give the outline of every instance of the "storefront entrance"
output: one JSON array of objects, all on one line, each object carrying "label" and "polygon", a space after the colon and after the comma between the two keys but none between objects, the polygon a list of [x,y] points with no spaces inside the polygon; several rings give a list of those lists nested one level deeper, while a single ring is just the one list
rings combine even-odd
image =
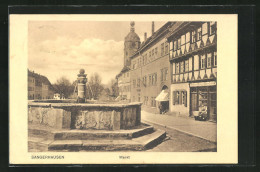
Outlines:
[{"label": "storefront entrance", "polygon": [[217,113],[216,90],[216,86],[202,86],[200,87],[191,87],[190,93],[190,105],[191,103],[190,110],[190,114],[192,117],[194,113],[192,112],[199,112],[206,111],[207,119],[209,120],[216,121],[217,119]]}]

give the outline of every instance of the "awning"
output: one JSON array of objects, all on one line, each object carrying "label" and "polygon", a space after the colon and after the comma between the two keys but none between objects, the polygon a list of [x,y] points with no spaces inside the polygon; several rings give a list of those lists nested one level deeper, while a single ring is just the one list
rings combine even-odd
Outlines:
[{"label": "awning", "polygon": [[169,101],[169,94],[166,90],[162,90],[160,94],[157,96],[155,100],[158,101]]},{"label": "awning", "polygon": [[121,96],[119,96],[114,100],[118,101],[121,100]]}]

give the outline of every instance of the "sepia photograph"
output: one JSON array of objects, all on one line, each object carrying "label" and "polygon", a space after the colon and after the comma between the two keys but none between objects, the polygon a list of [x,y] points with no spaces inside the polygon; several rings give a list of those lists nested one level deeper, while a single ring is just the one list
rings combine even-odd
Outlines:
[{"label": "sepia photograph", "polygon": [[124,150],[139,151],[167,151],[187,152],[216,151],[217,140],[216,136],[217,110],[216,88],[217,76],[217,25],[216,21],[202,22],[185,22],[179,21],[155,22],[84,22],[46,21],[42,22],[30,21],[28,27],[28,133],[28,151],[120,151]]},{"label": "sepia photograph", "polygon": [[[11,47],[10,62],[11,66],[22,66],[23,76],[22,86],[23,91],[22,95],[26,100],[20,106],[24,107],[21,131],[23,129],[23,153],[30,155],[29,160],[53,160],[69,158],[70,153],[94,155],[106,155],[110,153],[116,154],[119,161],[112,161],[116,163],[144,163],[143,159],[132,160],[141,153],[146,156],[154,157],[164,153],[183,153],[196,152],[201,155],[206,152],[214,156],[224,152],[228,148],[222,149],[227,134],[231,134],[234,128],[230,125],[231,131],[225,133],[230,120],[218,114],[219,104],[222,108],[220,112],[224,111],[225,102],[217,99],[225,100],[223,87],[223,72],[218,86],[217,72],[218,60],[217,52],[219,47],[224,47],[218,41],[219,18],[209,16],[205,19],[195,17],[188,20],[183,14],[176,18],[168,16],[161,20],[156,15],[139,19],[131,16],[117,18],[113,17],[108,21],[104,16],[97,16],[96,20],[87,15],[82,15],[80,21],[65,15],[52,18],[49,16],[42,19],[36,17],[22,21],[27,26],[18,32],[16,23],[21,15],[14,16],[10,23],[11,32],[11,39],[10,44],[19,47],[13,36],[26,31],[21,43],[21,48],[26,56],[22,63],[15,62],[19,55]],[[11,71],[11,77],[19,74],[18,69]],[[148,162],[157,162],[157,157]],[[220,70],[225,70],[223,65]],[[215,161],[211,156],[210,161]],[[180,162],[186,162],[179,158]],[[221,96],[218,89],[222,91]]]}]

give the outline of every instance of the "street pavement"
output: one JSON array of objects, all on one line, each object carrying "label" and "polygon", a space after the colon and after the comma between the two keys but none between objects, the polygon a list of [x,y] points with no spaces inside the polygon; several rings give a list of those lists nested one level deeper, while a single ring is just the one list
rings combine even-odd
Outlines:
[{"label": "street pavement", "polygon": [[151,124],[154,128],[158,129],[163,130],[166,132],[166,137],[162,142],[150,149],[146,150],[148,152],[217,152],[217,144],[191,135],[186,134],[182,132],[155,124]]},{"label": "street pavement", "polygon": [[140,113],[142,114],[141,117],[142,122],[147,122],[153,124],[155,124],[159,126],[164,127],[184,133],[190,135],[215,143],[217,142],[217,124],[212,122],[206,121],[195,121],[194,118],[190,118],[178,117],[170,115],[162,114],[156,114],[144,111]]}]

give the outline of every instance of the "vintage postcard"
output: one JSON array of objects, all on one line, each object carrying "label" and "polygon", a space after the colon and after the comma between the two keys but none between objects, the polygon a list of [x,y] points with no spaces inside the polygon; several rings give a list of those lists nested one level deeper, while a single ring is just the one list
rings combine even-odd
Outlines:
[{"label": "vintage postcard", "polygon": [[9,48],[10,112],[9,116],[10,122],[10,164],[226,164],[238,164],[237,98],[237,15],[127,15],[10,15],[9,30]]}]

